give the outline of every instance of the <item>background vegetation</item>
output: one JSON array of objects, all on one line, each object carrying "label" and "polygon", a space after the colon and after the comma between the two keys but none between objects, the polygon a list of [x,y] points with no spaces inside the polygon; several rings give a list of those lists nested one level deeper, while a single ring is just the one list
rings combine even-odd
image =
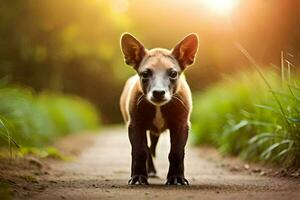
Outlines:
[{"label": "background vegetation", "polygon": [[192,118],[194,137],[194,141],[198,144],[211,144],[219,148],[222,153],[229,154],[238,155],[245,159],[272,162],[286,166],[299,167],[300,145],[300,114],[300,103],[299,99],[300,95],[299,78],[295,78],[292,82],[282,84],[280,76],[269,69],[264,74],[272,89],[268,88],[266,84],[260,76],[255,72],[244,72],[223,80],[210,88],[205,92],[194,96],[195,106]]},{"label": "background vegetation", "polygon": [[[35,91],[51,90],[78,95],[91,101],[102,114],[102,122],[107,123],[118,123],[122,121],[117,104],[124,82],[134,71],[124,64],[119,45],[119,38],[122,32],[130,32],[139,38],[147,48],[162,47],[171,48],[183,37],[192,31],[198,33],[200,40],[200,46],[195,65],[186,72],[193,91],[202,90],[212,84],[225,74],[231,74],[249,66],[248,62],[233,44],[237,40],[251,53],[258,62],[267,65],[271,62],[278,65],[281,49],[294,55],[291,60],[297,67],[299,62],[300,27],[299,14],[299,1],[293,0],[272,0],[268,1],[256,0],[191,0],[187,1],[175,0],[153,0],[149,1],[133,0],[31,0],[21,1],[17,0],[1,1],[0,12],[0,77],[8,76],[10,82],[31,87]],[[221,2],[234,2],[235,6],[231,9]]]},{"label": "background vegetation", "polygon": [[95,129],[99,127],[99,117],[92,105],[79,97],[54,94],[46,92],[39,94],[35,93],[29,89],[17,87],[6,87],[0,87],[0,147],[18,147],[35,146],[40,147],[51,142],[59,136],[74,133],[80,132],[78,131]]},{"label": "background vegetation", "polygon": [[[135,0],[22,0],[1,1],[0,8],[0,122],[0,145],[11,145],[14,141],[21,145],[41,146],[61,135],[98,127],[99,116],[104,124],[122,122],[118,106],[118,101],[124,81],[135,72],[124,64],[119,45],[119,37],[124,32],[130,32],[140,39],[147,48],[162,47],[171,49],[181,38],[191,32],[197,33],[201,41],[195,64],[187,70],[186,76],[195,96],[195,109],[193,115],[194,138],[197,144],[205,143],[215,145],[223,152],[241,156],[245,158],[257,160],[272,160],[277,163],[285,159],[284,164],[298,166],[295,159],[299,151],[299,86],[293,81],[283,87],[279,71],[270,70],[271,66],[279,66],[282,62],[280,55],[282,51],[286,54],[284,64],[293,63],[292,72],[296,74],[300,65],[300,2],[296,0],[271,0],[267,1],[257,0],[153,0],[149,1]],[[282,105],[282,109],[262,80],[250,71],[251,65],[236,46],[236,42],[243,45],[260,65]],[[296,83],[300,79],[295,77]]]}]

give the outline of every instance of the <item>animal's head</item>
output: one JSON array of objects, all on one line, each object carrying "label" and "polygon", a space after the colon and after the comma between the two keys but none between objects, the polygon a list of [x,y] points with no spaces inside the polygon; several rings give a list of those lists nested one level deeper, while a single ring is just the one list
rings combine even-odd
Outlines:
[{"label": "animal's head", "polygon": [[121,48],[124,55],[126,64],[131,65],[135,69],[139,76],[143,92],[149,102],[157,106],[163,105],[172,99],[172,97],[177,91],[179,79],[182,73],[189,65],[193,64],[198,47],[198,38],[196,34],[191,34],[187,36],[181,41],[171,50],[159,48],[148,50],[134,37],[128,33],[124,33],[121,37]]}]

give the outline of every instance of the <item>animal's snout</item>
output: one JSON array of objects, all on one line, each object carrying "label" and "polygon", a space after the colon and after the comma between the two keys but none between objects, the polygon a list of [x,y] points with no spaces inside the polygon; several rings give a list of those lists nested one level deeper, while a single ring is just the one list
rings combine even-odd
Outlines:
[{"label": "animal's snout", "polygon": [[167,93],[163,90],[154,90],[152,93],[153,96],[155,100],[161,101],[162,100],[165,98],[165,93]]},{"label": "animal's snout", "polygon": [[169,92],[168,90],[160,89],[156,89],[154,90],[153,90],[147,94],[147,98],[150,102],[156,106],[160,106],[165,104],[171,99],[170,96]]}]

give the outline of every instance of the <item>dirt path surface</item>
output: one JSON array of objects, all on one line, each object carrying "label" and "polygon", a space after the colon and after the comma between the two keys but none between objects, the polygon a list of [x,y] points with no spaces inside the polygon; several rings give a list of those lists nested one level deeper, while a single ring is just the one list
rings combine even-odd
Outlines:
[{"label": "dirt path surface", "polygon": [[[247,173],[236,170],[230,170],[226,167],[222,167],[216,160],[207,159],[207,155],[199,149],[188,146],[186,150],[186,177],[190,182],[190,186],[168,186],[164,185],[168,167],[168,161],[167,157],[169,148],[168,132],[164,134],[158,143],[157,156],[155,162],[159,178],[149,180],[150,186],[131,186],[127,185],[130,173],[130,146],[125,129],[115,128],[102,130],[101,134],[91,135],[89,140],[65,141],[60,144],[62,146],[75,145],[75,149],[81,149],[77,159],[70,162],[54,162],[50,163],[50,171],[41,181],[46,187],[40,192],[28,195],[28,199],[122,199],[181,199],[256,199],[286,199],[293,200],[300,199],[300,184],[299,179],[272,177],[263,176],[258,173]],[[26,199],[24,196],[19,199]]]}]

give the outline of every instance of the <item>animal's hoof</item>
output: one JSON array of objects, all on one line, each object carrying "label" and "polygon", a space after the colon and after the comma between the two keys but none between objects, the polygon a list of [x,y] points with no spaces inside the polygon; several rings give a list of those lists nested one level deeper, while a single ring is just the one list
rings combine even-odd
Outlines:
[{"label": "animal's hoof", "polygon": [[148,181],[146,176],[142,175],[135,175],[133,176],[132,176],[130,180],[128,182],[129,185],[149,185]]},{"label": "animal's hoof", "polygon": [[168,178],[166,184],[167,185],[189,185],[189,184],[188,180],[183,177],[179,176],[172,176]]}]

